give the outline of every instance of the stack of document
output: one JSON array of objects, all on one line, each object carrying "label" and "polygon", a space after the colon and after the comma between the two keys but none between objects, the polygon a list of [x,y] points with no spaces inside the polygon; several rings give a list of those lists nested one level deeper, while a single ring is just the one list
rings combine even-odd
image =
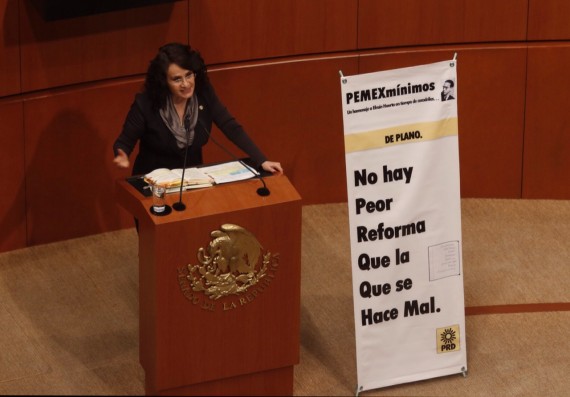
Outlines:
[{"label": "stack of document", "polygon": [[[184,172],[184,179],[183,190],[206,187],[216,184],[220,184],[253,178],[259,174],[256,170],[239,161],[224,163],[210,166],[186,168]],[[156,184],[165,186],[168,193],[179,191],[181,186],[183,169],[174,169],[160,168],[152,171],[144,176],[144,181],[151,185]]]},{"label": "stack of document", "polygon": [[[166,168],[159,168],[145,175],[144,180],[151,185],[158,184],[166,187],[167,193],[179,191],[182,181],[182,173],[183,169],[174,169],[170,170]],[[184,179],[183,190],[194,188],[198,188],[212,186],[214,182],[212,178],[205,174],[198,168],[187,168],[184,172]]]}]

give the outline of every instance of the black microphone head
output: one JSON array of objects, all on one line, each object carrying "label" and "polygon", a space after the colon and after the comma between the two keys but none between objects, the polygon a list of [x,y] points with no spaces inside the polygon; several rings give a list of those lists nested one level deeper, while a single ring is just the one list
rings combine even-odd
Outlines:
[{"label": "black microphone head", "polygon": [[268,188],[264,187],[261,187],[257,189],[257,194],[264,197],[270,195],[270,192]]}]

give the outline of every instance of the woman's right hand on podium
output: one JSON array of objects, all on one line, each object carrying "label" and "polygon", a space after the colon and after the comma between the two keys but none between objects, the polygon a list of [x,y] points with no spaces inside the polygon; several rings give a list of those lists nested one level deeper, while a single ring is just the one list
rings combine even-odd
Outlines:
[{"label": "woman's right hand on podium", "polygon": [[115,163],[117,167],[122,168],[128,168],[130,165],[129,159],[127,155],[123,150],[119,149],[117,149],[117,154],[113,161]]}]

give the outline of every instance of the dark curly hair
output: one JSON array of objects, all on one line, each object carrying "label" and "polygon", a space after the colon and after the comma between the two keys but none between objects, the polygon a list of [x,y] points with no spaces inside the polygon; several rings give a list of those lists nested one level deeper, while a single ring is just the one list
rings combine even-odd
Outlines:
[{"label": "dark curly hair", "polygon": [[151,60],[148,68],[144,85],[144,89],[150,97],[154,110],[162,109],[166,104],[167,98],[170,93],[167,81],[167,75],[168,67],[173,63],[184,69],[193,71],[196,75],[196,90],[200,90],[201,86],[207,82],[207,68],[199,52],[186,45],[179,43],[170,43],[160,47],[158,53],[153,60]]}]

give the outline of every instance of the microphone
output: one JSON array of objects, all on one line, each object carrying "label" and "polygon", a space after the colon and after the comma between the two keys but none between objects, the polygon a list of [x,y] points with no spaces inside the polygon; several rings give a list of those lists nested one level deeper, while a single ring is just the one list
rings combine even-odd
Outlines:
[{"label": "microphone", "polygon": [[249,165],[245,164],[242,160],[238,158],[232,153],[217,141],[213,137],[199,119],[198,122],[202,128],[206,133],[211,140],[219,147],[223,150],[231,157],[236,161],[243,165],[245,168],[253,174],[255,178],[259,179],[263,185],[263,187],[258,188],[256,192],[260,196],[266,197],[270,195],[270,191],[267,187],[263,177],[262,178],[261,173],[256,173]]},{"label": "microphone", "polygon": [[186,131],[187,135],[189,133],[190,121],[190,115],[191,114],[187,113],[184,120],[184,127]]},{"label": "microphone", "polygon": [[187,159],[188,150],[189,142],[190,117],[191,115],[186,114],[184,121],[184,127],[186,131],[186,143],[185,154],[183,164],[183,169],[181,178],[181,182],[179,196],[179,201],[173,204],[172,207],[177,211],[182,211],[186,209],[185,205],[182,201],[182,195],[184,183],[184,177]]}]

